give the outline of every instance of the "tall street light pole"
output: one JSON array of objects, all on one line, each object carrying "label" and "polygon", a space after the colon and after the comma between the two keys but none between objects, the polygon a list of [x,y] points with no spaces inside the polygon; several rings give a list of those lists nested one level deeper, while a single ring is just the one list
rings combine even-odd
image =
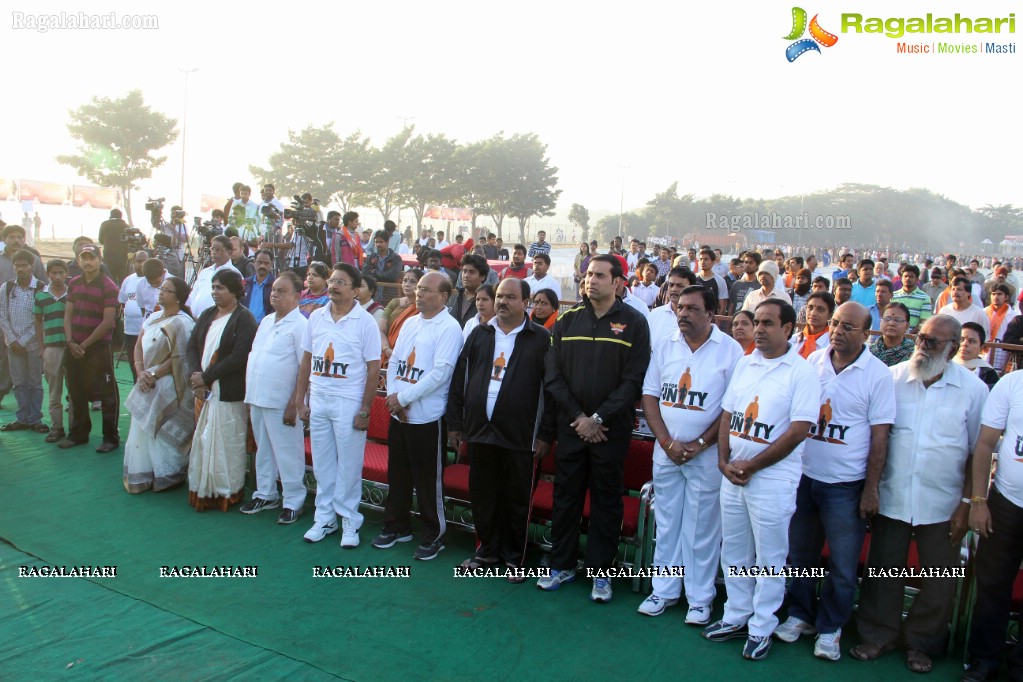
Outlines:
[{"label": "tall street light pole", "polygon": [[185,167],[186,152],[187,132],[188,96],[188,75],[195,72],[199,69],[198,67],[187,69],[178,68],[184,75],[184,113],[182,119],[182,138],[181,161],[180,190],[180,195],[179,204],[184,210],[184,189]]}]

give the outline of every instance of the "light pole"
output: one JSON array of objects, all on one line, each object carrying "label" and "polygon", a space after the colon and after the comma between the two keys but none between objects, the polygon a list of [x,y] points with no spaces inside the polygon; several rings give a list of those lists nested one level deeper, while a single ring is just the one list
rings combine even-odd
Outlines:
[{"label": "light pole", "polygon": [[189,74],[198,71],[197,67],[188,69],[178,68],[184,75],[184,111],[182,119],[182,139],[181,162],[180,189],[180,195],[179,204],[184,210],[184,189],[185,167],[187,132],[188,78]]},{"label": "light pole", "polygon": [[396,118],[402,120],[403,124],[403,129],[408,128],[409,124],[408,122],[415,119],[415,116],[408,116],[396,115]]}]

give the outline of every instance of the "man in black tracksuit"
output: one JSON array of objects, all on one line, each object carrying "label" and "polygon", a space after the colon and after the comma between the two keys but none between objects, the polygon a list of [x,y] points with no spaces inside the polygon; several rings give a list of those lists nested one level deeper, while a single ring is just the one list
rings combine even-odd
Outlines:
[{"label": "man in black tracksuit", "polygon": [[[636,402],[639,398],[650,355],[649,329],[645,317],[614,295],[623,275],[621,264],[614,256],[600,255],[590,260],[582,286],[585,295],[582,304],[563,313],[553,329],[552,348],[546,358],[545,386],[555,402],[558,445],[552,525],[551,575],[539,579],[538,588],[552,590],[574,579],[581,519],[587,490],[590,494],[590,516],[585,559],[587,569],[609,569],[616,555],[623,516],[623,467],[634,423]],[[596,576],[590,599],[604,603],[611,600],[610,581]]]},{"label": "man in black tracksuit", "polygon": [[[509,278],[500,284],[496,293],[496,316],[494,320],[473,330],[462,349],[452,377],[446,416],[450,438],[456,451],[461,440],[467,441],[470,461],[470,492],[476,531],[481,543],[477,551],[463,566],[474,568],[500,562],[509,568],[522,567],[527,538],[529,505],[537,461],[547,453],[555,431],[553,411],[549,400],[544,400],[544,358],[550,347],[550,334],[545,328],[530,321],[525,312],[529,297],[529,285],[522,280]],[[522,582],[524,578],[508,574],[511,582]]]}]

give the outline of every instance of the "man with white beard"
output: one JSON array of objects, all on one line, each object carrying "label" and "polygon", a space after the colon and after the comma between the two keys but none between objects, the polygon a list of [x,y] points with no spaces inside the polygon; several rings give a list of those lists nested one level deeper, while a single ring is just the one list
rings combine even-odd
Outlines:
[{"label": "man with white beard", "polygon": [[[916,338],[916,347],[909,361],[890,367],[895,385],[896,416],[888,444],[888,453],[879,488],[879,513],[874,517],[867,573],[863,579],[857,628],[862,642],[851,650],[852,657],[868,662],[895,648],[900,638],[905,643],[907,668],[915,672],[928,672],[932,666],[931,656],[944,652],[956,583],[950,569],[959,567],[959,546],[967,528],[971,490],[970,459],[979,435],[981,414],[988,388],[970,371],[951,361],[958,349],[961,330],[959,322],[948,315],[935,315],[924,322]],[[921,566],[941,571],[942,577],[925,577],[903,624],[901,617],[904,582],[900,570],[905,567],[910,541],[915,536]]]}]

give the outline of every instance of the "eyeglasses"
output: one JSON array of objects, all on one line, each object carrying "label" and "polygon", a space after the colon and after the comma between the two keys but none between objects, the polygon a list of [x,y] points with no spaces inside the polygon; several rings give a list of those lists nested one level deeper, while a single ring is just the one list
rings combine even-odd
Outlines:
[{"label": "eyeglasses", "polygon": [[840,327],[843,331],[847,333],[851,333],[861,328],[851,325],[853,324],[848,323],[843,323],[833,319],[829,321],[829,326],[833,329]]},{"label": "eyeglasses", "polygon": [[335,284],[343,286],[352,284],[351,282],[344,280],[336,279],[331,279],[326,280],[327,286]]},{"label": "eyeglasses", "polygon": [[908,320],[898,317],[887,316],[880,319],[884,323],[888,323],[907,324]]},{"label": "eyeglasses", "polygon": [[928,350],[935,350],[940,344],[948,342],[946,340],[931,336],[922,333],[918,333],[914,342],[916,346],[923,345]]}]

